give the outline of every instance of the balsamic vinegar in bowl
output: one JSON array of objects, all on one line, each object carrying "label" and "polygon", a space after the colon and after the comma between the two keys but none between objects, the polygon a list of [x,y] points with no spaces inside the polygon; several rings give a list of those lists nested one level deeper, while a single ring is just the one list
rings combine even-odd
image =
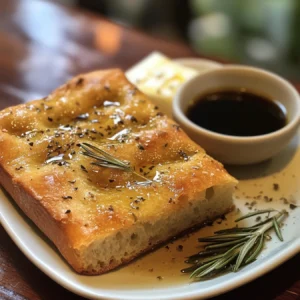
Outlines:
[{"label": "balsamic vinegar in bowl", "polygon": [[187,110],[186,115],[191,121],[200,126],[211,131],[227,135],[236,136],[254,136],[266,134],[276,131],[284,127],[287,123],[286,113],[278,103],[261,95],[242,89],[227,89],[215,91],[200,95],[191,102]]},{"label": "balsamic vinegar in bowl", "polygon": [[258,163],[278,155],[291,141],[298,131],[300,123],[300,98],[298,92],[288,81],[277,75],[268,71],[253,67],[228,65],[221,68],[197,75],[184,83],[177,92],[173,101],[173,116],[185,132],[197,143],[205,149],[208,154],[226,164],[242,165]]}]

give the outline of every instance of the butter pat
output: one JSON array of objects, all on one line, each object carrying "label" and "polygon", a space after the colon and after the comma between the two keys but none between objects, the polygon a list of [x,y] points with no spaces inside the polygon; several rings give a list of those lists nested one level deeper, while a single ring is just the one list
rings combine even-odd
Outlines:
[{"label": "butter pat", "polygon": [[144,93],[149,96],[154,103],[159,107],[161,111],[172,117],[172,100],[178,88],[187,80],[195,76],[198,72],[191,68],[186,67],[174,62],[169,58],[158,52],[154,52],[128,70],[126,73],[127,78]]}]

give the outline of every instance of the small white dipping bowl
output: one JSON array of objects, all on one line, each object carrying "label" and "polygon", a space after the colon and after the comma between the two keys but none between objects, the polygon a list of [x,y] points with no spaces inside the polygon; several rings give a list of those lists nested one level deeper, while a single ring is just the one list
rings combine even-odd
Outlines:
[{"label": "small white dipping bowl", "polygon": [[[300,99],[297,91],[290,83],[277,75],[267,71],[253,67],[228,65],[199,75],[187,81],[178,91],[175,96],[173,103],[173,116],[189,136],[215,158],[226,164],[233,164],[240,165],[257,163],[266,160],[279,153],[290,141],[295,134],[300,123]],[[250,92],[265,96],[279,103],[285,108],[287,115],[287,123],[283,128],[268,134],[246,137],[221,134],[203,128],[189,120],[186,115],[187,110],[193,100],[205,93],[225,89],[238,89],[243,87]],[[211,118],[215,118],[212,113]]]}]

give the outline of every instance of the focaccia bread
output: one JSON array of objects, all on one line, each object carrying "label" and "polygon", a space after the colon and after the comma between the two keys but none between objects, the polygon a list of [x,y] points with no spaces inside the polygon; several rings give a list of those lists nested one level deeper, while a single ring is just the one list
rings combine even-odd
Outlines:
[{"label": "focaccia bread", "polygon": [[[215,218],[229,211],[232,206],[232,193],[237,181],[228,174],[221,164],[206,154],[202,148],[189,139],[176,123],[166,117],[135,87],[129,83],[121,70],[113,69],[77,76],[45,98],[5,109],[0,112],[0,182],[24,212],[50,239],[69,263],[77,272],[85,274],[100,274],[131,260],[143,252],[193,226]],[[129,166],[136,173],[106,166],[95,165],[95,159],[82,154],[82,143],[87,143],[105,151]]]}]

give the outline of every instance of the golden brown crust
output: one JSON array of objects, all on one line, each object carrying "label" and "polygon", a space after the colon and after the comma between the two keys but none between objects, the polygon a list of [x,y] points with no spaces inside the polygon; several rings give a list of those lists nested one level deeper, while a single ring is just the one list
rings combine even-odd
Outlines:
[{"label": "golden brown crust", "polygon": [[[163,217],[179,210],[196,197],[198,193],[212,186],[236,182],[219,163],[208,156],[201,147],[190,140],[177,124],[161,114],[153,104],[139,91],[127,81],[122,71],[114,69],[77,76],[45,98],[6,109],[0,112],[0,182],[12,196],[21,208],[54,243],[62,254],[77,272],[84,272],[78,254],[82,249],[98,238],[108,236],[112,231],[128,228],[136,222],[152,222],[154,216]],[[122,160],[128,161],[138,172],[151,179],[159,179],[150,186],[134,185],[135,178],[133,174],[114,169],[102,168],[91,165],[91,159],[81,155],[78,144],[85,142],[94,144]],[[111,145],[112,141],[107,139],[127,128],[121,142]],[[59,155],[64,155],[63,163],[45,163],[48,159]],[[138,196],[144,198],[142,202],[134,203]],[[112,264],[108,269],[116,267]]]}]

